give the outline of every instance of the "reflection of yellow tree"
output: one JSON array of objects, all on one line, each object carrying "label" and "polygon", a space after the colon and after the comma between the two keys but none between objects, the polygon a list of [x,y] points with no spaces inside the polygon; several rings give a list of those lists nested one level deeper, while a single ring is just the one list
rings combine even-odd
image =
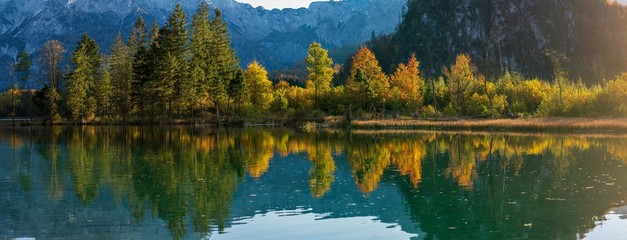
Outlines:
[{"label": "reflection of yellow tree", "polygon": [[449,166],[446,173],[453,177],[452,178],[456,180],[459,185],[466,188],[473,188],[473,176],[475,164],[475,156],[474,152],[473,143],[468,139],[461,136],[455,136],[452,140],[450,146],[450,161]]},{"label": "reflection of yellow tree", "polygon": [[309,181],[310,189],[312,194],[315,198],[319,198],[323,196],[331,189],[331,185],[334,181],[334,175],[336,168],[334,160],[332,156],[331,151],[329,147],[326,143],[315,143],[310,148],[308,152],[309,158],[313,165],[309,173]]},{"label": "reflection of yellow tree", "polygon": [[367,194],[375,190],[386,168],[390,167],[390,156],[389,149],[377,144],[360,143],[348,150],[347,156],[353,168],[353,172],[358,188],[363,192]]},{"label": "reflection of yellow tree", "polygon": [[401,175],[405,175],[410,177],[409,178],[414,187],[417,188],[422,178],[422,160],[426,154],[426,150],[424,146],[424,142],[420,141],[410,141],[392,140],[388,145],[391,150],[392,163],[396,165],[401,174]]},{"label": "reflection of yellow tree", "polygon": [[274,154],[275,140],[272,135],[265,131],[249,131],[242,134],[242,143],[247,146],[244,158],[247,160],[248,170],[250,175],[255,178],[259,178],[268,170],[270,161]]}]

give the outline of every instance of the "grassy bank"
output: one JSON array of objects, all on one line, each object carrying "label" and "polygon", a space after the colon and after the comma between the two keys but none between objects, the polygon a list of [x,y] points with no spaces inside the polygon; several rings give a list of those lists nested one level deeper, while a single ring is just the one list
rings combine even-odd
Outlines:
[{"label": "grassy bank", "polygon": [[627,132],[627,118],[611,119],[571,118],[529,118],[527,119],[474,119],[470,120],[466,119],[432,120],[408,120],[396,119],[374,120],[356,120],[351,122],[352,128],[365,129],[430,129],[453,130],[487,130],[510,131],[623,131]]}]

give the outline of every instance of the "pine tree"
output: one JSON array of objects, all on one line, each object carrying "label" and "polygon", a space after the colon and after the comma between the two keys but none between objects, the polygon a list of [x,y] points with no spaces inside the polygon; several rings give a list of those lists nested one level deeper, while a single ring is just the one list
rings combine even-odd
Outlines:
[{"label": "pine tree", "polygon": [[150,64],[154,61],[150,53],[150,49],[142,45],[133,56],[132,67],[132,93],[131,98],[133,107],[139,110],[141,115],[142,121],[145,121],[146,111],[155,101],[150,101],[153,96],[150,95],[150,92],[147,88],[148,83],[151,79],[155,68]]},{"label": "pine tree", "polygon": [[102,117],[106,117],[110,116],[111,106],[112,108],[113,87],[111,81],[111,74],[105,67],[101,72],[96,87],[96,94],[97,110],[97,114]]},{"label": "pine tree", "polygon": [[215,11],[215,18],[210,21],[211,38],[210,45],[210,49],[209,53],[212,58],[210,65],[208,91],[209,97],[215,108],[216,115],[219,122],[221,118],[220,115],[221,107],[224,101],[228,99],[227,89],[229,88],[230,82],[234,80],[239,69],[239,59],[235,56],[235,52],[231,47],[228,30],[226,24],[223,20],[221,11],[217,8]]},{"label": "pine tree", "polygon": [[146,25],[143,18],[139,16],[133,26],[130,35],[128,43],[129,45],[131,55],[136,53],[139,48],[148,44],[147,40],[148,36],[148,34],[146,31]]},{"label": "pine tree", "polygon": [[210,68],[211,58],[209,51],[210,51],[211,32],[209,25],[209,7],[206,2],[202,2],[198,10],[193,17],[193,21],[191,27],[192,32],[190,46],[190,52],[191,56],[190,61],[191,79],[193,87],[196,91],[191,102],[194,104],[192,112],[194,112],[196,106],[201,105],[200,103],[209,98],[208,86],[210,83],[208,77],[214,75],[210,72],[214,69]]},{"label": "pine tree", "polygon": [[[172,117],[172,112],[176,110],[176,113],[181,114],[191,101],[190,95],[193,95],[194,86],[190,80],[187,59],[189,54],[188,33],[186,27],[186,16],[180,3],[178,3],[169,17],[165,26],[159,31],[159,35],[157,39],[159,49],[156,56],[161,62],[158,66],[165,67],[173,67],[176,69],[160,69],[157,73],[164,74],[174,74],[174,76],[159,76],[163,82],[165,89],[171,86],[169,81],[174,81],[173,95],[166,94],[169,99],[167,99],[170,113],[170,117]],[[168,91],[163,91],[169,93],[169,88]]]},{"label": "pine tree", "polygon": [[132,107],[133,81],[133,65],[132,67],[133,60],[131,56],[130,48],[125,45],[120,34],[119,33],[111,49],[110,64],[111,87],[114,94],[111,99],[114,109],[109,110],[123,116],[123,121],[126,122],[127,118],[127,114],[131,111]]},{"label": "pine tree", "polygon": [[94,117],[98,109],[96,95],[97,97],[96,83],[101,76],[102,57],[97,42],[85,33],[74,52],[72,61],[75,66],[74,70],[69,77],[67,93],[68,100],[67,104],[70,112],[70,116],[74,121],[81,120],[83,121]]},{"label": "pine tree", "polygon": [[87,55],[85,47],[78,46],[80,47],[74,52],[73,61],[75,68],[68,78],[67,84],[66,103],[69,112],[69,116],[72,121],[85,120],[85,113],[87,109],[87,98],[89,87],[89,83],[94,81],[92,73],[92,63]]},{"label": "pine tree", "polygon": [[309,75],[307,81],[307,89],[314,93],[314,105],[316,109],[320,109],[320,97],[326,95],[331,88],[331,82],[333,78],[334,71],[331,66],[333,62],[331,58],[328,57],[328,53],[326,49],[322,48],[320,44],[315,42],[310,45],[308,52],[308,55],[306,59],[308,66]]}]

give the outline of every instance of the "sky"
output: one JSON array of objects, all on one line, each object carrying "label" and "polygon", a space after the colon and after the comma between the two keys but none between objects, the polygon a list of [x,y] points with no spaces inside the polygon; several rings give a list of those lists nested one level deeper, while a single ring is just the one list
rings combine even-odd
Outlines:
[{"label": "sky", "polygon": [[272,9],[277,8],[281,9],[286,8],[291,8],[308,7],[310,3],[316,1],[321,1],[319,0],[235,0],[237,1],[251,4],[253,7],[262,6],[267,9]]}]

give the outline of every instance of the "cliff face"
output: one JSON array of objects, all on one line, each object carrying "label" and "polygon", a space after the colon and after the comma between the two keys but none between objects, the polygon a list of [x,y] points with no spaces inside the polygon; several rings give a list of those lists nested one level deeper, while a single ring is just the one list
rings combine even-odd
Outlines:
[{"label": "cliff face", "polygon": [[[416,53],[423,63],[423,67],[432,73],[438,73],[443,66],[452,62],[458,53],[469,53],[479,68],[488,75],[494,75],[507,71],[517,71],[529,76],[551,77],[552,65],[546,55],[549,51],[565,57],[563,62],[573,79],[582,78],[585,82],[594,83],[627,70],[627,45],[624,40],[627,35],[627,21],[625,8],[618,4],[609,4],[603,0],[554,0],[550,1],[528,0],[507,1],[503,0],[412,0],[397,32],[386,40],[375,43],[373,47],[379,50],[387,68],[407,58],[410,52]],[[392,49],[384,52],[380,49]]]}]

